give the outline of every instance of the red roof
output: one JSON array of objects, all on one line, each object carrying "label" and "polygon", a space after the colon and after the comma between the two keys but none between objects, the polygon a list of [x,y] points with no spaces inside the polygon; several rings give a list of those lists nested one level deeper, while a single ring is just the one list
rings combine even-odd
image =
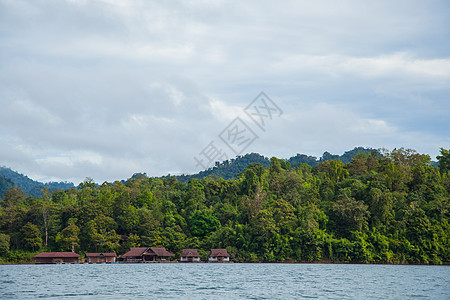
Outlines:
[{"label": "red roof", "polygon": [[121,256],[124,257],[137,257],[145,255],[155,255],[161,257],[168,257],[173,256],[175,255],[169,252],[163,247],[133,247],[126,253]]},{"label": "red roof", "polygon": [[107,257],[117,257],[116,253],[86,253],[86,257],[98,257],[102,256]]},{"label": "red roof", "polygon": [[150,248],[146,247],[132,247],[128,252],[122,255],[122,257],[138,257],[143,255],[145,251],[146,251]]},{"label": "red roof", "polygon": [[170,257],[175,255],[169,252],[163,247],[150,247],[151,251],[153,251],[157,256],[164,257]]},{"label": "red roof", "polygon": [[211,251],[209,255],[209,257],[230,257],[230,255],[228,254],[226,249],[211,249]]},{"label": "red roof", "polygon": [[34,256],[34,258],[70,258],[80,257],[80,255],[73,252],[43,252]]},{"label": "red roof", "polygon": [[179,256],[184,257],[200,257],[200,255],[198,253],[197,249],[183,249],[181,255]]}]

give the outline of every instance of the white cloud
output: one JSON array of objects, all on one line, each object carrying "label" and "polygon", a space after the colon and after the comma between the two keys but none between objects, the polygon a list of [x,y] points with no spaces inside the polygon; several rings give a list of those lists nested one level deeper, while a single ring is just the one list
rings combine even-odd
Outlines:
[{"label": "white cloud", "polygon": [[0,163],[39,178],[81,181],[88,175],[99,181],[121,179],[141,170],[151,175],[163,175],[170,171],[183,173],[196,171],[194,157],[238,115],[248,122],[242,110],[263,90],[277,102],[284,111],[283,117],[273,121],[268,130],[247,150],[285,157],[301,152],[319,155],[324,151],[341,152],[360,145],[376,147],[406,146],[431,153],[448,144],[448,128],[450,72],[448,6],[445,1],[394,1],[361,2],[355,1],[287,1],[281,4],[273,1],[188,1],[166,2],[105,0],[99,1],[0,1]]},{"label": "white cloud", "polygon": [[352,57],[340,55],[296,55],[289,57],[282,58],[281,61],[275,63],[273,66],[279,73],[286,72],[292,73],[303,72],[309,72],[334,77],[341,77],[351,75],[355,76],[372,77],[398,78],[414,80],[418,76],[426,79],[430,79],[440,81],[444,80],[448,82],[450,79],[450,58],[428,59],[419,59],[405,53],[396,53],[374,57]]}]

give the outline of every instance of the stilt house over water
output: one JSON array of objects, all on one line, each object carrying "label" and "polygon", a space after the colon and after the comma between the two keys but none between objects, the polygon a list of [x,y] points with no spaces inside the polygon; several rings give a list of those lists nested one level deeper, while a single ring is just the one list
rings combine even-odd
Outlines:
[{"label": "stilt house over water", "polygon": [[121,260],[125,262],[145,262],[164,261],[168,260],[175,255],[170,253],[163,247],[132,247],[128,252],[120,256]]},{"label": "stilt house over water", "polygon": [[230,255],[228,254],[226,249],[211,249],[211,251],[209,255],[208,256],[208,262],[229,262],[230,260]]},{"label": "stilt house over water", "polygon": [[36,264],[46,264],[67,263],[78,263],[80,255],[76,253],[72,252],[43,252],[38,254],[33,257]]},{"label": "stilt house over water", "polygon": [[86,253],[86,259],[88,263],[115,263],[117,258],[117,257],[116,253]]},{"label": "stilt house over water", "polygon": [[200,262],[200,256],[198,253],[197,249],[183,249],[181,254],[180,257],[180,262]]}]

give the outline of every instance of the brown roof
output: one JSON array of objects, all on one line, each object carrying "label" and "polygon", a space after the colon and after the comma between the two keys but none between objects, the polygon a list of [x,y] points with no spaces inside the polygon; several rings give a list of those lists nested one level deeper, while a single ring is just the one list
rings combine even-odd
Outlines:
[{"label": "brown roof", "polygon": [[132,247],[128,252],[122,255],[122,257],[135,257],[142,256],[146,250],[147,251],[150,248],[146,247]]},{"label": "brown roof", "polygon": [[34,256],[34,258],[69,258],[80,257],[80,255],[76,253],[72,252],[43,252]]},{"label": "brown roof", "polygon": [[175,255],[169,252],[163,247],[150,247],[151,251],[153,251],[157,256],[162,257],[170,257]]},{"label": "brown roof", "polygon": [[[155,255],[161,257],[168,257],[173,256],[175,255],[169,252],[163,247],[133,247],[126,253],[121,256],[122,257],[137,257],[145,255]],[[148,251],[151,253],[146,253],[144,252]]]},{"label": "brown roof", "polygon": [[117,257],[116,253],[86,253],[86,257],[98,257],[102,256],[107,257]]},{"label": "brown roof", "polygon": [[230,257],[230,255],[228,254],[226,249],[211,249],[211,251],[209,255],[209,257]]},{"label": "brown roof", "polygon": [[197,249],[183,249],[181,255],[179,256],[184,257],[200,257],[200,255],[198,253]]}]

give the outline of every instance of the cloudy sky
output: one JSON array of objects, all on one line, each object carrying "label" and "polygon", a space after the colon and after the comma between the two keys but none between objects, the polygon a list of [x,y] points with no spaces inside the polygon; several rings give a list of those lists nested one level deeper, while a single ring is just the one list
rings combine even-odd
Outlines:
[{"label": "cloudy sky", "polygon": [[[256,137],[242,152],[257,152],[267,156],[287,158],[298,153],[319,156],[325,151],[340,154],[357,146],[392,149],[396,147],[412,148],[435,159],[440,147],[450,148],[450,5],[448,1],[232,1],[198,0],[194,1],[48,0],[0,0],[0,163],[40,181],[73,181],[76,185],[88,176],[99,182],[129,178],[134,172],[145,172],[150,176],[198,172],[202,168],[193,158],[203,159],[219,153],[234,157],[226,132],[234,128],[236,116]],[[266,104],[279,107],[279,112],[266,110],[264,128],[260,127],[243,111],[263,90],[267,95]],[[253,102],[259,108],[262,117],[265,107]]]}]

